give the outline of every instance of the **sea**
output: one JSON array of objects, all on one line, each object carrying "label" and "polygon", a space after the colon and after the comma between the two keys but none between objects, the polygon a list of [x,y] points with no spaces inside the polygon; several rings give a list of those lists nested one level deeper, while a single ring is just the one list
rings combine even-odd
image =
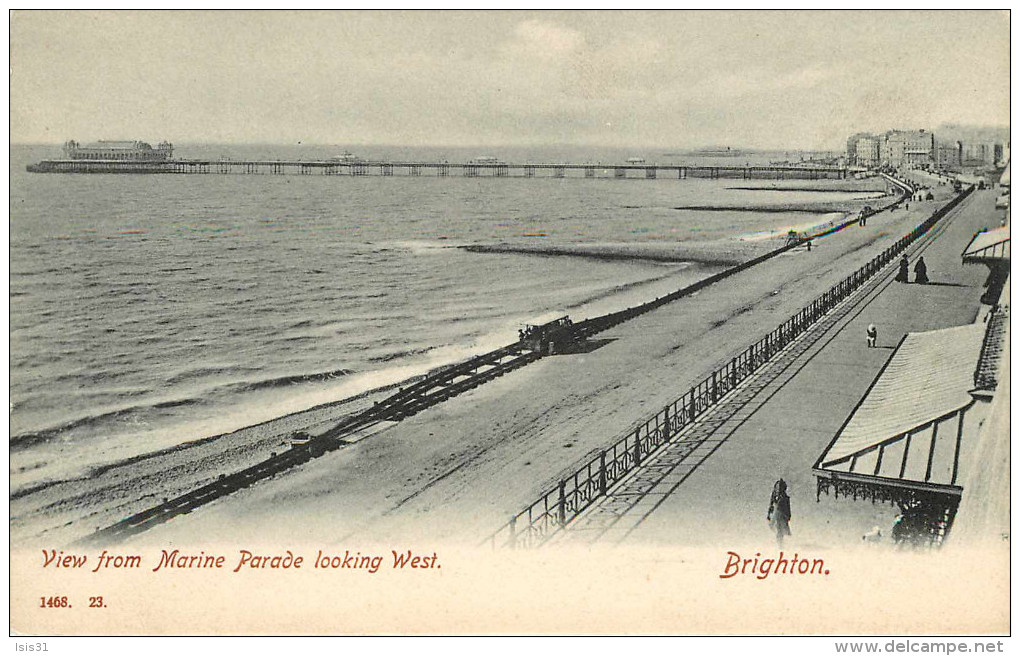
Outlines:
[{"label": "sea", "polygon": [[[521,326],[568,314],[576,320],[626,307],[679,288],[719,269],[693,262],[660,262],[468,252],[462,245],[505,243],[657,243],[752,238],[823,220],[794,212],[699,212],[674,209],[694,205],[764,206],[865,196],[861,192],[761,191],[733,189],[741,180],[611,179],[283,175],[80,175],[27,173],[26,164],[62,156],[58,145],[11,147],[10,206],[10,480],[12,494],[48,482],[86,475],[89,470],[356,395],[514,341]],[[178,144],[176,157],[227,159],[326,159],[347,150],[367,159],[463,162],[484,155],[514,162],[615,163],[636,155],[658,163],[756,164],[796,157],[788,152],[705,159],[661,152],[542,147],[528,149]]]}]

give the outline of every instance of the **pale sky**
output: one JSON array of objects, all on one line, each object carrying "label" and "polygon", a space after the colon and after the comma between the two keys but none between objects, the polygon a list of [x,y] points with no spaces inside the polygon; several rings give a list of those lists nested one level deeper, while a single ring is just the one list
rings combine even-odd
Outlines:
[{"label": "pale sky", "polygon": [[657,148],[730,145],[765,148],[842,149],[849,133],[894,128],[933,128],[943,123],[1009,125],[1009,18],[1007,12],[481,12],[32,12],[18,11],[11,18],[11,141],[56,143],[68,139],[131,138],[176,141],[464,146],[565,144]]}]

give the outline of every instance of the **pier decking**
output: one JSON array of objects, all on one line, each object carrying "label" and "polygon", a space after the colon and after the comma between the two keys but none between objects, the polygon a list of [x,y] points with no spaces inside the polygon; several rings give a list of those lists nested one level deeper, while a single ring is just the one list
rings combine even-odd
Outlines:
[{"label": "pier decking", "polygon": [[55,159],[27,166],[29,172],[43,173],[142,174],[198,174],[293,175],[441,177],[543,178],[604,179],[649,179],[666,178],[683,180],[688,178],[771,179],[846,179],[849,169],[836,167],[778,165],[736,166],[715,166],[672,164],[541,163],[504,163],[400,161],[272,160],[177,159],[160,162],[145,162],[118,160]]}]

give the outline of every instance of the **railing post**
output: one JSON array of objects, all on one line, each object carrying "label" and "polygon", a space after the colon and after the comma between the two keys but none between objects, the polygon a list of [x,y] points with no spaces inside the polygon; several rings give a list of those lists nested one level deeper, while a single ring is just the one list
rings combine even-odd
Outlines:
[{"label": "railing post", "polygon": [[634,461],[635,467],[641,464],[641,456],[640,447],[641,443],[640,436],[640,426],[635,430]]},{"label": "railing post", "polygon": [[599,483],[600,496],[605,496],[607,492],[606,458],[606,453],[604,449],[600,453]]},{"label": "railing post", "polygon": [[510,548],[516,548],[516,515],[511,517],[509,524],[510,542]]},{"label": "railing post", "polygon": [[566,525],[566,508],[565,487],[566,483],[565,480],[561,480],[559,484],[558,518],[561,527]]}]

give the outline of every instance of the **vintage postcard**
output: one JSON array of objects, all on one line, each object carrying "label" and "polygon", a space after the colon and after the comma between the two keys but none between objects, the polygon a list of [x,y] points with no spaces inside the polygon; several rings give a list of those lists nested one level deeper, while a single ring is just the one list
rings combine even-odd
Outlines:
[{"label": "vintage postcard", "polygon": [[43,651],[46,636],[489,635],[871,636],[823,647],[840,651],[947,651],[936,636],[957,635],[951,651],[996,651],[1010,632],[1010,131],[1009,11],[187,11],[12,11],[10,18],[9,423],[10,626],[17,651]]}]

